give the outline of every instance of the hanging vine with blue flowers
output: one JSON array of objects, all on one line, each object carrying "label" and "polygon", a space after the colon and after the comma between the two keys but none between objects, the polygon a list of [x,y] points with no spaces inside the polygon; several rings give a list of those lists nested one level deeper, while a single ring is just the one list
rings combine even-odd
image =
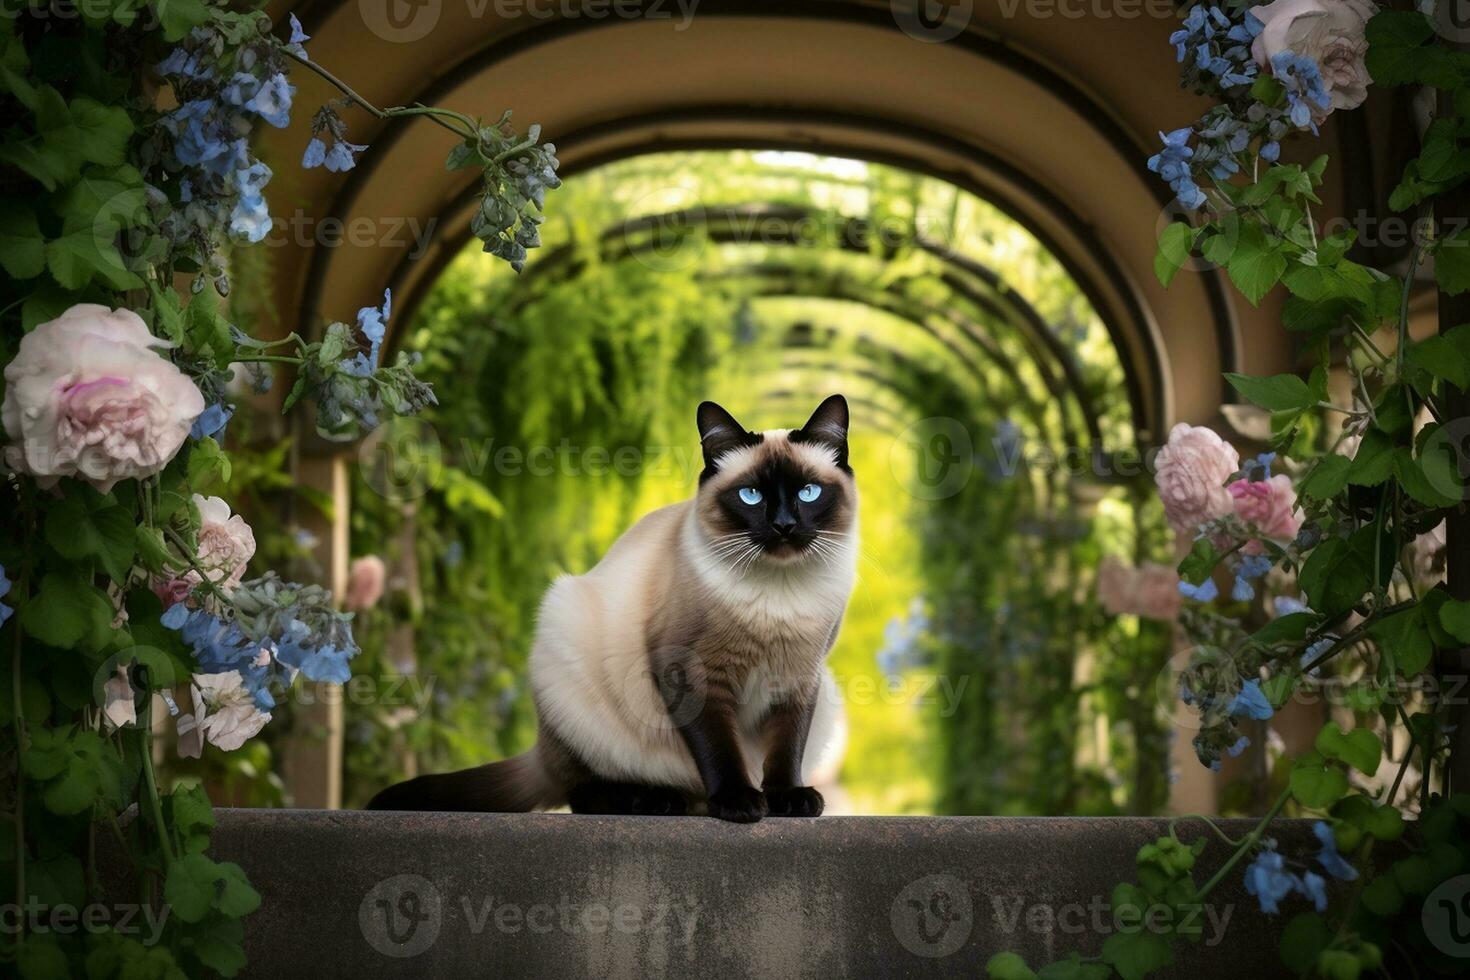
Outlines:
[{"label": "hanging vine with blue flowers", "polygon": [[[247,572],[256,548],[253,530],[215,491],[229,478],[231,456],[222,447],[238,379],[264,394],[280,372],[291,379],[283,410],[306,401],[324,438],[345,439],[435,403],[408,354],[387,365],[379,359],[392,299],[325,328],[319,339],[256,340],[226,315],[231,255],[270,234],[269,167],[253,155],[250,136],[258,126],[285,127],[294,108],[293,72],[315,71],[342,94],[316,112],[301,165],[348,171],[370,147],[348,141],[348,119],[358,110],[381,120],[425,117],[459,136],[446,166],[480,169],[482,202],[474,229],[488,251],[519,269],[537,238],[545,192],[558,186],[554,147],[511,128],[509,113],[490,123],[452,110],[424,106],[377,108],[310,58],[305,30],[293,15],[280,35],[256,6],[204,0],[113,0],[50,17],[50,9],[18,7],[0,21],[0,265],[6,273],[0,311],[4,441],[0,509],[12,516],[0,541],[0,710],[5,830],[0,855],[0,888],[22,917],[0,944],[5,971],[27,977],[189,977],[236,974],[244,965],[242,920],[261,900],[238,866],[208,857],[211,803],[200,785],[166,789],[154,773],[154,703],[167,707],[182,756],[237,749],[267,725],[276,702],[296,679],[345,683],[357,652],[351,620],[325,588]],[[107,920],[71,933],[39,926],[31,911],[111,909],[126,899],[157,913],[151,933]],[[99,837],[108,837],[130,867],[135,895],[107,894],[96,864]]]},{"label": "hanging vine with blue flowers", "polygon": [[[1148,165],[1175,193],[1179,217],[1161,232],[1155,270],[1164,286],[1193,261],[1218,265],[1252,305],[1280,284],[1286,289],[1282,321],[1310,357],[1307,375],[1226,376],[1238,393],[1269,414],[1273,451],[1247,459],[1210,429],[1177,425],[1157,459],[1156,484],[1168,521],[1190,550],[1177,569],[1182,608],[1168,610],[1186,642],[1173,691],[1197,718],[1194,748],[1201,764],[1218,771],[1229,758],[1255,752],[1269,776],[1257,820],[1237,839],[1209,818],[1176,818],[1168,834],[1138,851],[1136,880],[1119,883],[1110,898],[1116,927],[1091,956],[1078,952],[1035,970],[1014,953],[1000,953],[987,964],[991,978],[1014,980],[1172,975],[1180,939],[1199,940],[1200,929],[1184,926],[1224,881],[1238,881],[1266,915],[1288,916],[1279,953],[1293,974],[1349,980],[1378,970],[1392,976],[1460,973],[1452,944],[1428,931],[1422,913],[1470,862],[1470,795],[1449,780],[1452,698],[1440,696],[1443,667],[1470,643],[1470,602],[1445,584],[1446,527],[1466,506],[1465,460],[1455,435],[1465,423],[1462,394],[1470,388],[1470,322],[1415,340],[1410,334],[1410,297],[1422,263],[1431,259],[1441,305],[1470,289],[1470,232],[1449,195],[1470,179],[1470,54],[1435,26],[1433,1],[1412,10],[1382,10],[1367,0],[1280,0],[1264,5],[1228,0],[1191,5],[1172,38],[1185,86],[1217,102],[1195,124],[1167,132]],[[1283,160],[1286,140],[1314,136],[1330,113],[1360,106],[1371,84],[1413,87],[1437,109],[1421,128],[1419,151],[1389,199],[1394,211],[1415,213],[1420,236],[1402,269],[1390,274],[1352,259],[1355,229],[1326,234],[1312,217],[1328,158],[1304,165]],[[1299,695],[1328,699],[1334,710],[1305,752],[1258,744],[1265,725]],[[1314,840],[1300,853],[1277,842],[1272,827],[1283,816],[1311,817]],[[1330,393],[1331,372],[1339,372],[1351,396]],[[1199,881],[1206,857],[1216,870]]]}]

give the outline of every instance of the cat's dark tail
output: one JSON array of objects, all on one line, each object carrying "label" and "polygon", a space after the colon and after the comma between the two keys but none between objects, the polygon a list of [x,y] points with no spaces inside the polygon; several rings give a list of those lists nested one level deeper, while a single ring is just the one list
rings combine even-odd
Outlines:
[{"label": "cat's dark tail", "polygon": [[388,787],[380,792],[369,803],[366,809],[411,811],[510,812],[523,812],[564,803],[563,792],[546,773],[536,749],[529,752],[504,760],[473,768],[445,774],[424,775]]}]

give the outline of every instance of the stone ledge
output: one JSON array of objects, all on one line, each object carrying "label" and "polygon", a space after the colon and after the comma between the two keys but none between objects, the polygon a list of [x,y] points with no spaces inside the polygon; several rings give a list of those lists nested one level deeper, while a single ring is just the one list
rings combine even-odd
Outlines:
[{"label": "stone ledge", "polygon": [[[732,825],[702,818],[591,817],[562,814],[442,814],[338,811],[219,810],[213,854],[243,865],[265,900],[246,925],[250,977],[587,977],[640,979],[661,975],[727,978],[981,976],[989,955],[1010,948],[1036,964],[1076,948],[1095,955],[1108,933],[1093,927],[1093,906],[1104,907],[1115,881],[1131,876],[1136,849],[1166,831],[1165,820],[1141,818],[842,817]],[[1264,979],[1285,974],[1277,958],[1279,932],[1295,909],[1289,903],[1282,916],[1265,917],[1242,888],[1240,868],[1211,897],[1215,918],[1201,917],[1205,942],[1180,945],[1180,960],[1167,977]],[[1289,853],[1313,853],[1309,824],[1288,821],[1275,833]],[[1224,860],[1226,847],[1214,840],[1201,860],[1201,881]],[[1229,820],[1227,830],[1238,837],[1248,823]],[[1046,932],[1046,907],[1061,916]]]}]

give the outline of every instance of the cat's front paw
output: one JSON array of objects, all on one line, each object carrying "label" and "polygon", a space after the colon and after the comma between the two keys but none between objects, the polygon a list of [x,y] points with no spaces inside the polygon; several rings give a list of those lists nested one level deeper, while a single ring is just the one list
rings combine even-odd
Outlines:
[{"label": "cat's front paw", "polygon": [[710,816],[730,822],[749,823],[757,822],[767,815],[768,807],[765,794],[751,786],[737,786],[722,789],[711,795],[708,801],[708,811]]},{"label": "cat's front paw", "polygon": [[824,809],[824,798],[815,788],[804,786],[777,789],[767,788],[765,794],[770,817],[819,817]]}]

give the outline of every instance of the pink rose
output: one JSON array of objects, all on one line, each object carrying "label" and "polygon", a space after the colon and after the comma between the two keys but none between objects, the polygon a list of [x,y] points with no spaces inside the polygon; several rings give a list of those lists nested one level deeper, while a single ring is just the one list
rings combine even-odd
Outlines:
[{"label": "pink rose", "polygon": [[33,475],[41,487],[52,487],[60,477],[78,477],[105,493],[119,480],[152,475],[162,469],[178,451],[205,402],[195,383],[154,350],[169,344],[153,336],[134,312],[78,303],[57,318],[42,324],[21,339],[17,355],[4,371],[7,387],[0,415],[12,445],[6,447],[6,460],[13,469]]},{"label": "pink rose", "polygon": [[1235,511],[1241,521],[1252,527],[1263,537],[1285,542],[1295,538],[1302,524],[1302,517],[1296,512],[1296,496],[1290,478],[1282,473],[1263,481],[1238,480],[1229,485],[1229,494],[1233,498]]},{"label": "pink rose", "polygon": [[[209,579],[227,593],[239,585],[249,560],[254,554],[256,545],[252,529],[240,516],[231,514],[228,504],[219,497],[204,497],[195,493],[193,500],[200,514],[201,522],[197,538],[196,562],[207,574]],[[201,577],[198,572],[191,570],[183,576],[191,586],[199,584]]]},{"label": "pink rose", "polygon": [[191,686],[194,713],[179,715],[176,724],[179,755],[198,759],[205,741],[227,751],[238,749],[250,738],[259,733],[272,717],[271,713],[259,711],[252,694],[245,688],[239,670],[211,674],[194,674]]},{"label": "pink rose", "polygon": [[1181,423],[1174,427],[1165,446],[1157,455],[1155,481],[1169,522],[1176,531],[1192,534],[1202,523],[1231,514],[1234,502],[1224,483],[1240,467],[1237,451],[1210,429]]},{"label": "pink rose", "polygon": [[1130,613],[1133,603],[1134,583],[1133,569],[1116,556],[1109,555],[1100,563],[1096,585],[1096,592],[1099,602],[1107,612],[1116,615]]},{"label": "pink rose", "polygon": [[1182,604],[1182,598],[1179,588],[1180,579],[1175,568],[1149,561],[1138,569],[1135,605],[1136,613],[1143,618],[1169,622],[1176,619]]},{"label": "pink rose", "polygon": [[1179,578],[1175,569],[1158,563],[1147,562],[1136,568],[1128,565],[1115,556],[1109,556],[1100,564],[1096,588],[1099,601],[1106,611],[1115,615],[1133,615],[1166,622],[1176,620],[1182,600],[1179,590]]},{"label": "pink rose", "polygon": [[353,560],[350,566],[345,605],[349,610],[366,610],[376,605],[384,593],[386,577],[386,568],[382,559],[374,554]]},{"label": "pink rose", "polygon": [[[1263,29],[1253,43],[1252,56],[1263,69],[1271,71],[1271,58],[1285,49],[1309,57],[1318,63],[1333,109],[1353,109],[1365,100],[1367,87],[1372,81],[1364,61],[1368,46],[1365,36],[1366,23],[1377,13],[1377,6],[1369,0],[1274,0],[1268,4],[1251,8],[1251,12],[1263,23]],[[1318,123],[1332,110],[1313,110]]]}]

